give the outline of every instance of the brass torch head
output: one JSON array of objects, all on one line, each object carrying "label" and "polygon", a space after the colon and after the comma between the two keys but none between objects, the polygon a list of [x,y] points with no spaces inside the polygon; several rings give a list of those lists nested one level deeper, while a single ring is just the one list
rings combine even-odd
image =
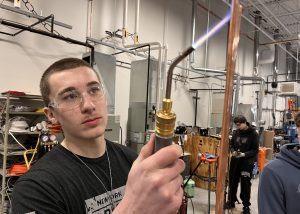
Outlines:
[{"label": "brass torch head", "polygon": [[168,99],[164,98],[162,104],[162,110],[158,111],[156,115],[156,125],[155,130],[156,134],[162,137],[173,137],[175,125],[176,118],[176,114],[172,111],[172,103],[171,99]]}]

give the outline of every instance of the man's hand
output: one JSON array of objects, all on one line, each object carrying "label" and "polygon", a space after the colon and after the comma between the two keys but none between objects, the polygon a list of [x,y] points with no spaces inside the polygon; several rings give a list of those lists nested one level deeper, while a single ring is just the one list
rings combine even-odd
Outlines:
[{"label": "man's hand", "polygon": [[183,181],[182,177],[180,174],[185,169],[185,163],[179,158],[182,153],[181,147],[177,145],[171,145],[163,148],[153,154],[155,134],[152,134],[150,141],[143,147],[137,159],[134,163],[129,174],[124,197],[113,213],[132,214],[173,214],[177,212],[182,202],[183,194],[183,190],[181,186]]},{"label": "man's hand", "polygon": [[245,153],[239,152],[237,156],[236,157],[236,158],[240,158],[245,157]]},{"label": "man's hand", "polygon": [[238,152],[237,151],[233,151],[232,153],[232,157],[236,157],[238,154]]}]

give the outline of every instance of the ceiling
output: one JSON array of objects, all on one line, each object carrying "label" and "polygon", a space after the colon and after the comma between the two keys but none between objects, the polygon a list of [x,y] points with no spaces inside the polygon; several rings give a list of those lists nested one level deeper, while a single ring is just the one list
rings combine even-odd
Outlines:
[{"label": "ceiling", "polygon": [[[291,51],[294,52],[300,50],[300,45],[298,36],[300,32],[300,0],[240,0],[240,2],[243,7],[243,16],[249,19],[254,23],[254,18],[258,11],[260,12],[261,20],[260,25],[260,29],[268,34],[270,39],[266,40],[263,42],[260,41],[260,44],[275,43],[285,45],[289,43],[291,44]],[[253,29],[252,32],[245,32],[253,35]]]}]

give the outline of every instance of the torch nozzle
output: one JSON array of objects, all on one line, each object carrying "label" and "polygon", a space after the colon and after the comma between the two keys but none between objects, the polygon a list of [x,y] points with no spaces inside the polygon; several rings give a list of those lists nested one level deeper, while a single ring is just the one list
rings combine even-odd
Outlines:
[{"label": "torch nozzle", "polygon": [[167,77],[166,94],[166,99],[170,99],[171,97],[171,91],[172,79],[173,71],[177,64],[180,62],[187,56],[192,52],[195,50],[192,46],[186,50],[179,56],[173,61],[169,68]]},{"label": "torch nozzle", "polygon": [[155,134],[156,132],[155,149],[153,150],[157,151],[162,148],[166,146],[171,145],[173,140],[175,124],[176,119],[176,115],[172,110],[171,92],[171,88],[173,71],[177,64],[181,61],[193,51],[196,50],[191,46],[186,50],[179,56],[178,56],[170,66],[168,72],[167,82],[166,89],[166,97],[163,99],[162,108],[163,109],[156,113],[156,123]]}]

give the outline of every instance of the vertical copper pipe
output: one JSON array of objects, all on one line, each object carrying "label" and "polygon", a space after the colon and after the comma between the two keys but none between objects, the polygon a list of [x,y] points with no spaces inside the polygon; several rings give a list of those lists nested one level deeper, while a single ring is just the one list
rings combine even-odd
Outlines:
[{"label": "vertical copper pipe", "polygon": [[224,105],[222,125],[222,138],[221,138],[219,155],[217,177],[216,202],[216,214],[222,214],[224,209],[224,199],[225,183],[228,159],[229,137],[229,133],[231,114],[232,101],[233,89],[233,80],[236,60],[237,50],[239,39],[240,26],[241,18],[242,8],[238,0],[232,0],[232,14],[229,27],[228,42],[227,50],[226,67],[226,81],[225,92]]}]

